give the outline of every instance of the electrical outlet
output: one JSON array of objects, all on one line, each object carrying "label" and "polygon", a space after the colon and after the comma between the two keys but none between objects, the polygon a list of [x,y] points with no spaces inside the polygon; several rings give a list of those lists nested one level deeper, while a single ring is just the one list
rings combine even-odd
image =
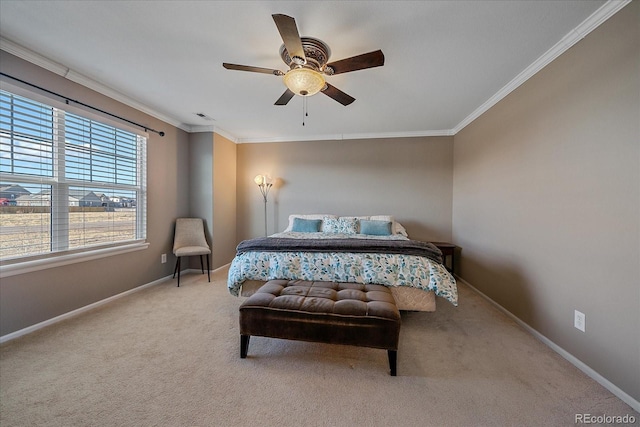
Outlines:
[{"label": "electrical outlet", "polygon": [[580,331],[585,332],[586,321],[586,317],[585,314],[577,310],[575,310],[574,320],[574,324],[575,328],[579,329]]},{"label": "electrical outlet", "polygon": [[161,257],[161,263],[166,263],[167,261],[167,256],[166,254],[162,254]]}]

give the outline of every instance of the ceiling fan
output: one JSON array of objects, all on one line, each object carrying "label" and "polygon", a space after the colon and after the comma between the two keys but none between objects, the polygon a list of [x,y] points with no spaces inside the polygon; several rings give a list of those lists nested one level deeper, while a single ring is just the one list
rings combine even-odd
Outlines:
[{"label": "ceiling fan", "polygon": [[381,50],[371,52],[329,63],[330,50],[327,44],[317,38],[309,37],[300,37],[294,17],[274,13],[273,18],[284,43],[280,48],[280,55],[282,59],[289,68],[286,72],[274,69],[226,63],[222,63],[225,69],[271,74],[282,77],[287,89],[275,103],[275,105],[285,105],[296,95],[306,97],[321,92],[345,106],[350,104],[356,99],[326,82],[325,77],[337,74],[360,70],[384,65],[384,56]]}]

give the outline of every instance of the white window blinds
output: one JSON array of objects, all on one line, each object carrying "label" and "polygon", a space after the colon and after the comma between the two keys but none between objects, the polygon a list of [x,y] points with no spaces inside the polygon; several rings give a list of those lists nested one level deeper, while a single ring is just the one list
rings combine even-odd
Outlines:
[{"label": "white window blinds", "polygon": [[146,137],[4,91],[0,91],[0,261],[50,256],[71,251],[79,251],[106,246],[115,246],[143,240],[146,236]]}]

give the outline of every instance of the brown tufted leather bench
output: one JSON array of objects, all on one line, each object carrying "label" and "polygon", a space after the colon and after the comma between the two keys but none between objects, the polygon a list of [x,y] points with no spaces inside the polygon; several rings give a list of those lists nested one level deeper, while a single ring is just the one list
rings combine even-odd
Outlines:
[{"label": "brown tufted leather bench", "polygon": [[266,283],[254,294],[242,303],[239,309],[239,317],[241,340],[241,358],[246,358],[250,335],[297,340],[387,349],[391,375],[396,376],[397,351],[401,321],[400,314],[390,290],[382,285],[305,281],[271,280]]}]

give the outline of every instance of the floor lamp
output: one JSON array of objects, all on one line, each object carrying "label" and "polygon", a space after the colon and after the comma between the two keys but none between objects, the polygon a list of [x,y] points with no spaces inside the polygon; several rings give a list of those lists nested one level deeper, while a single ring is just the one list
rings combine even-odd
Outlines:
[{"label": "floor lamp", "polygon": [[267,236],[267,197],[270,189],[273,185],[269,176],[265,175],[257,175],[254,179],[254,181],[258,186],[263,197],[264,203],[264,210],[265,232],[265,236]]}]

